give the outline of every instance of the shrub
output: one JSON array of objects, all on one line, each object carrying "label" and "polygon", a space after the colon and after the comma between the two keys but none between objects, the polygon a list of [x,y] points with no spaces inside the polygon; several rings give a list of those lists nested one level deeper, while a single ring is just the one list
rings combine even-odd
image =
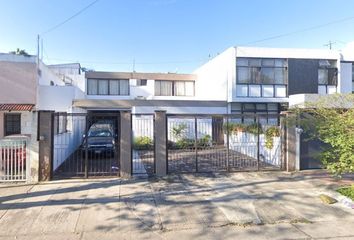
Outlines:
[{"label": "shrub", "polygon": [[139,136],[134,139],[133,144],[134,149],[139,150],[149,150],[153,149],[153,142],[151,138],[147,136]]},{"label": "shrub", "polygon": [[175,144],[175,147],[178,149],[182,149],[193,148],[195,144],[195,140],[193,139],[189,139],[185,138],[183,139],[177,140]]},{"label": "shrub", "polygon": [[173,127],[171,130],[172,135],[178,140],[182,140],[183,136],[184,137],[186,129],[187,129],[187,125],[184,123],[180,123],[182,124],[179,124]]},{"label": "shrub", "polygon": [[237,123],[229,122],[230,123],[225,123],[223,127],[224,133],[228,132],[227,131],[231,134],[233,133],[242,132],[246,130],[246,125],[241,123]]},{"label": "shrub", "polygon": [[201,147],[206,147],[210,145],[211,141],[211,136],[209,135],[204,135],[202,138],[198,139],[198,146]]},{"label": "shrub", "polygon": [[245,131],[246,129],[246,132],[257,135],[260,134],[264,133],[263,132],[262,127],[260,123],[253,123],[249,125],[247,125]]},{"label": "shrub", "polygon": [[265,131],[265,144],[266,148],[271,149],[274,147],[273,138],[274,137],[279,137],[280,135],[280,129],[278,127],[274,126],[270,127]]}]

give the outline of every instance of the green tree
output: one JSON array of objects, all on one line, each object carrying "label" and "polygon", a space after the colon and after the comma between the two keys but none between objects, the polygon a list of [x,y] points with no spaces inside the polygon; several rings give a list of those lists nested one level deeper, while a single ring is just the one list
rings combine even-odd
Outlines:
[{"label": "green tree", "polygon": [[334,95],[321,96],[318,100],[306,104],[304,108],[299,108],[295,109],[296,115],[296,119],[295,123],[302,128],[312,138],[316,138],[325,143],[325,146],[319,156],[318,156],[326,168],[332,173],[339,176],[346,173],[354,173],[354,94],[336,94]]},{"label": "green tree", "polygon": [[12,51],[8,53],[18,55],[27,56],[31,56],[25,51],[27,50],[17,48],[16,51]]}]

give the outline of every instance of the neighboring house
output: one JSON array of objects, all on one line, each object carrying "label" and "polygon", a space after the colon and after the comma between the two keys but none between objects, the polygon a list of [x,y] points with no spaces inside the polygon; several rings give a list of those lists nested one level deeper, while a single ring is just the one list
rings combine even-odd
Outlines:
[{"label": "neighboring house", "polygon": [[[78,98],[83,95],[75,84],[80,72],[74,81],[68,82],[68,78],[63,78],[64,74],[59,74],[53,66],[53,70],[40,61],[37,62],[37,56],[26,56],[11,54],[6,54],[0,53],[0,161],[0,180],[20,180],[26,178],[32,178],[29,169],[38,169],[39,138],[38,131],[38,112],[43,111],[70,112],[75,111],[72,107],[72,102],[74,98]],[[18,138],[12,135],[22,135],[27,136],[25,145],[19,143]],[[15,154],[27,152],[28,156],[15,161]],[[32,179],[28,181],[38,181],[38,179]],[[1,140],[6,137],[8,140]],[[26,163],[26,168],[22,162]]]}]

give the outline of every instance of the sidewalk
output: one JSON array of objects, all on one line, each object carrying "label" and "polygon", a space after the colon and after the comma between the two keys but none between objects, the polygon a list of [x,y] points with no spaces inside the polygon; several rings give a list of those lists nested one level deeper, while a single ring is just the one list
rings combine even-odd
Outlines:
[{"label": "sidewalk", "polygon": [[338,183],[319,178],[314,178],[306,174],[293,176],[281,173],[236,173],[223,175],[175,175],[149,181],[145,179],[131,180],[109,179],[55,181],[54,182],[23,186],[19,185],[0,186],[0,239],[146,239],[291,239],[322,239],[326,238],[345,239],[354,239],[354,211],[339,204],[325,205],[318,198],[319,193],[330,191]]}]

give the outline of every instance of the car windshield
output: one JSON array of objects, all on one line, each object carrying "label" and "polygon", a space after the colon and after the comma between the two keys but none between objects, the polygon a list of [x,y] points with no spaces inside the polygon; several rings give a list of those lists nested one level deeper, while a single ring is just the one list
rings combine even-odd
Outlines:
[{"label": "car windshield", "polygon": [[98,129],[96,130],[97,129],[89,131],[88,136],[91,137],[112,137],[112,135],[111,131],[103,129]]}]

